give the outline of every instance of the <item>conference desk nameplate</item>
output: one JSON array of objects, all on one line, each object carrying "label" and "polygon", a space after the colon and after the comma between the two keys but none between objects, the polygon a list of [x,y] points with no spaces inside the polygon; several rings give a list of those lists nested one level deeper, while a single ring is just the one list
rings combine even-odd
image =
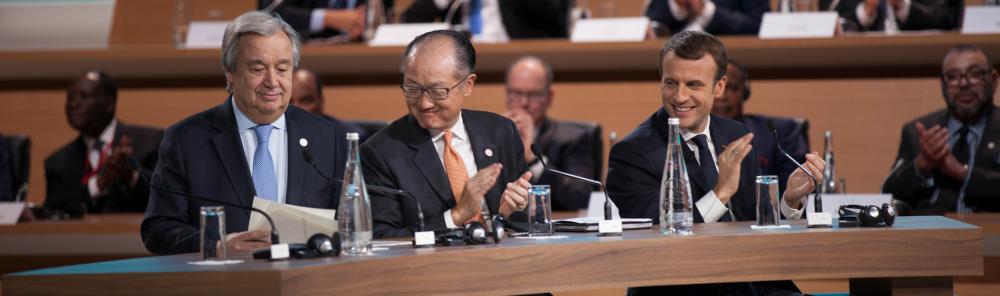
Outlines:
[{"label": "conference desk nameplate", "polygon": [[629,286],[663,285],[791,279],[815,279],[848,278],[854,279],[919,278],[944,279],[950,289],[951,277],[981,275],[983,271],[982,229],[941,216],[919,217],[900,217],[893,228],[807,229],[802,221],[794,221],[791,230],[753,231],[749,229],[750,222],[695,225],[695,235],[679,237],[663,236],[656,229],[627,231],[620,237],[598,237],[591,233],[568,233],[569,238],[560,240],[533,240],[507,239],[499,244],[425,249],[395,248],[365,257],[345,257],[269,262],[254,259],[245,264],[217,267],[194,266],[185,263],[197,259],[195,254],[142,258],[53,268],[5,275],[2,280],[3,295],[76,294],[125,295],[200,294],[219,295],[408,294],[516,294]]}]

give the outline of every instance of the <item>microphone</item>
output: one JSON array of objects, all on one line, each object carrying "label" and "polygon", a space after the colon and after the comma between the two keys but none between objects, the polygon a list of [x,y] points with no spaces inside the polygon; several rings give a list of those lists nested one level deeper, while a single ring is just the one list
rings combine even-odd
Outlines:
[{"label": "microphone", "polygon": [[451,26],[451,24],[452,20],[456,13],[458,9],[459,8],[464,5],[465,1],[466,0],[459,0],[452,2],[452,3],[449,7],[449,9],[444,19],[443,18],[443,23],[448,25]]},{"label": "microphone", "polygon": [[814,203],[814,212],[822,212],[822,199],[820,193],[820,184],[817,178],[784,150],[780,142],[777,130],[772,120],[768,120],[767,123],[769,129],[775,138],[775,143],[780,152],[802,170],[813,180],[814,184],[814,192],[815,196]]},{"label": "microphone", "polygon": [[548,167],[542,155],[541,150],[537,144],[533,143],[530,147],[531,151],[536,155],[546,171],[548,171],[567,177],[598,186],[605,197],[604,212],[604,216],[605,220],[612,220],[612,208],[610,198],[604,185],[599,181],[579,176],[558,170]]},{"label": "microphone", "polygon": [[[424,215],[419,202],[412,195],[405,191],[381,186],[365,184],[365,188],[395,196],[405,196],[410,198],[415,204],[417,209],[418,227],[417,231],[420,232],[424,231],[425,225]],[[317,166],[315,159],[308,148],[308,140],[302,138],[299,142],[300,146],[302,149],[302,156],[306,161],[321,177],[329,182],[343,182],[343,180],[325,175]]]},{"label": "microphone", "polygon": [[262,12],[270,14],[270,13],[280,5],[283,3],[283,0],[275,0],[265,8],[261,10]]},{"label": "microphone", "polygon": [[140,164],[136,158],[132,157],[128,157],[128,160],[133,169],[137,171],[140,178],[148,184],[151,189],[171,194],[179,195],[190,199],[217,204],[252,211],[259,213],[266,218],[271,228],[271,241],[272,245],[280,244],[278,233],[274,223],[270,216],[265,212],[255,208],[230,203],[208,198],[168,189],[157,186],[154,186],[149,177],[143,172]]}]

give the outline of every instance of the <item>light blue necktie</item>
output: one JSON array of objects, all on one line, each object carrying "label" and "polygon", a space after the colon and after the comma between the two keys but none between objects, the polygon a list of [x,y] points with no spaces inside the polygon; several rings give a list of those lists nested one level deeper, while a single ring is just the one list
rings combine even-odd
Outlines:
[{"label": "light blue necktie", "polygon": [[271,125],[259,125],[253,128],[256,134],[257,140],[257,147],[254,154],[252,176],[257,195],[259,197],[278,202],[277,186],[272,157],[269,151],[268,143],[270,134],[273,128]]}]

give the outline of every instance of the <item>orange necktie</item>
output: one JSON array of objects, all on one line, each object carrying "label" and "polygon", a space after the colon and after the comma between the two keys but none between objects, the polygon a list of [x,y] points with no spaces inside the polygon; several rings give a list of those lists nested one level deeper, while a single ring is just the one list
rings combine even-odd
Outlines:
[{"label": "orange necktie", "polygon": [[[469,177],[465,167],[464,162],[457,152],[452,148],[451,144],[453,135],[450,130],[446,130],[444,136],[444,148],[443,159],[444,165],[451,187],[452,192],[457,204],[461,201],[463,191]],[[477,212],[470,221],[481,221],[482,217],[480,212]]]}]

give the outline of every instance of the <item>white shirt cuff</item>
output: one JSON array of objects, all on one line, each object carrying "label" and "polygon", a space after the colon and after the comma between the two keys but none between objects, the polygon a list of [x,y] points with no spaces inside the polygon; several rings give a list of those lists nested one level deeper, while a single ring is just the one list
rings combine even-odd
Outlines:
[{"label": "white shirt cuff", "polygon": [[687,9],[684,7],[677,5],[677,3],[673,0],[668,0],[668,5],[670,9],[672,15],[675,20],[682,20],[686,19],[689,13]]},{"label": "white shirt cuff", "polygon": [[710,223],[717,222],[724,214],[728,212],[728,208],[724,205],[713,190],[708,193],[696,202],[696,205],[705,223]]},{"label": "white shirt cuff", "polygon": [[446,227],[449,229],[453,229],[458,228],[454,222],[451,214],[452,212],[450,209],[443,213]]},{"label": "white shirt cuff", "polygon": [[911,0],[902,0],[900,7],[895,12],[897,23],[900,26],[906,22],[908,18],[911,6]]},{"label": "white shirt cuff", "polygon": [[317,33],[323,31],[324,27],[325,18],[326,10],[322,8],[318,8],[312,10],[310,21],[309,30],[312,33]]},{"label": "white shirt cuff", "polygon": [[783,199],[780,203],[781,204],[780,209],[781,213],[783,214],[785,218],[790,220],[793,219],[801,219],[803,216],[805,205],[803,202],[800,209],[794,209],[789,206]]},{"label": "white shirt cuff", "polygon": [[96,175],[89,178],[87,183],[88,191],[91,197],[93,198],[98,196],[101,195],[101,190],[99,189],[97,181],[98,181],[98,175],[97,177]]},{"label": "white shirt cuff", "polygon": [[531,183],[534,183],[538,181],[541,176],[544,172],[544,166],[542,165],[542,161],[548,162],[547,158],[543,156],[539,156],[541,159],[541,161],[537,161],[532,165],[529,168],[529,170],[532,174]]},{"label": "white shirt cuff", "polygon": [[859,22],[863,28],[871,28],[874,23],[876,15],[868,15],[865,11],[864,6],[864,2],[858,4],[856,8],[856,14],[858,18]]}]

